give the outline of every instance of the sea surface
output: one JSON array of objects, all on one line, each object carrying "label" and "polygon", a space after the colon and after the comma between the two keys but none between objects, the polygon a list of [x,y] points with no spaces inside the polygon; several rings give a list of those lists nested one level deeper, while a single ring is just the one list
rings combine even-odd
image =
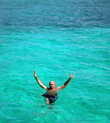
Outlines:
[{"label": "sea surface", "polygon": [[[0,123],[110,123],[110,1],[108,0],[0,0]],[[51,80],[55,81],[56,87],[63,85],[69,78],[71,71],[74,76],[66,88],[59,91],[58,100],[52,105],[46,105],[45,101],[41,95],[46,91],[40,88],[33,76],[34,69],[36,72],[38,77],[43,84],[47,87]]]}]

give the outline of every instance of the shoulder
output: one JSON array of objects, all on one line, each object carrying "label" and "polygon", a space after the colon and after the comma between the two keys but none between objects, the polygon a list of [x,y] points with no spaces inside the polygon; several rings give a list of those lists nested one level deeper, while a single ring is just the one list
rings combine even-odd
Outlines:
[{"label": "shoulder", "polygon": [[48,87],[47,86],[43,86],[42,88],[48,90]]},{"label": "shoulder", "polygon": [[63,85],[56,88],[59,90],[62,89],[66,86]]},{"label": "shoulder", "polygon": [[59,87],[55,88],[58,90],[62,89],[60,85]]}]

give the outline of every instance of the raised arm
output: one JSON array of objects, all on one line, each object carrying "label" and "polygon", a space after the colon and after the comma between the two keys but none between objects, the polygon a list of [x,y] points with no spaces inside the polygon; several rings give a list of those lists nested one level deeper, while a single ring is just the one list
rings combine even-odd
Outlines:
[{"label": "raised arm", "polygon": [[69,79],[61,86],[60,86],[56,88],[61,89],[65,88],[73,77],[72,73],[71,72]]},{"label": "raised arm", "polygon": [[40,81],[36,75],[36,74],[35,70],[33,76],[34,76],[37,82],[40,86],[41,88],[46,89],[47,89],[47,87],[43,85],[41,81]]}]

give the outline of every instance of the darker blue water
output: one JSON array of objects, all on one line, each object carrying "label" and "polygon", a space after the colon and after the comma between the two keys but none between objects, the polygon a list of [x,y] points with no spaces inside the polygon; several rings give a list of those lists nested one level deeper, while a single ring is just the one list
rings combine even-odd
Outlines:
[{"label": "darker blue water", "polygon": [[47,0],[48,1],[37,0],[39,1],[31,0],[32,1],[23,0],[22,2],[18,0],[17,1],[13,0],[9,1],[5,0],[2,0],[0,3],[1,15],[0,20],[2,27],[3,25],[8,26],[18,26],[25,28],[32,27],[36,28],[40,26],[45,26],[61,28],[65,29],[66,28],[71,29],[83,27],[106,27],[110,26],[110,13],[109,15],[110,9],[110,1],[106,0],[101,1],[97,0],[93,1],[89,1],[83,0],[85,1],[80,0],[76,1],[72,0],[67,1],[63,0],[59,1]]}]

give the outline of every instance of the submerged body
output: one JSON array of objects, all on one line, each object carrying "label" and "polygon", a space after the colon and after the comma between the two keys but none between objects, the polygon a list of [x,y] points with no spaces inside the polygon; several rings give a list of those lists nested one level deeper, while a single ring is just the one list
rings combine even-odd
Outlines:
[{"label": "submerged body", "polygon": [[41,96],[45,97],[45,102],[46,104],[50,104],[54,102],[58,99],[58,91],[61,89],[65,88],[72,78],[73,76],[71,72],[70,77],[62,86],[56,87],[55,86],[55,82],[54,81],[50,81],[49,84],[49,88],[43,85],[41,81],[40,81],[36,75],[36,73],[34,70],[34,74],[33,74],[36,80],[41,87],[42,88],[47,90],[46,93],[45,93]]},{"label": "submerged body", "polygon": [[46,102],[46,104],[55,102],[58,98],[58,88],[54,88],[53,90],[48,89],[47,92],[42,95],[43,97],[47,98],[45,104]]}]

